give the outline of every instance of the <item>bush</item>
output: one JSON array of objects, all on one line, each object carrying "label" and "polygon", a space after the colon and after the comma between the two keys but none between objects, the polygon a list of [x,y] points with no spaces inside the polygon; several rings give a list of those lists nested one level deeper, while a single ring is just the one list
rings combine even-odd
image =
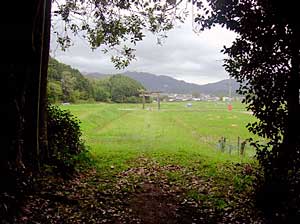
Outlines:
[{"label": "bush", "polygon": [[126,99],[126,103],[140,103],[141,101],[139,97],[133,96],[128,97]]},{"label": "bush", "polygon": [[265,212],[269,220],[273,223],[300,223],[300,156],[299,158],[300,150],[299,142],[295,151],[289,150],[290,154],[285,152],[284,157],[282,152],[288,151],[288,148],[284,144],[275,146],[273,147],[272,151],[262,150],[258,152],[257,157],[262,166],[264,175],[258,179],[259,181],[257,185],[257,196],[258,204]]},{"label": "bush", "polygon": [[49,158],[49,165],[53,165],[58,173],[67,176],[72,174],[74,170],[75,162],[74,157],[85,151],[85,148],[82,139],[81,140],[82,133],[80,129],[80,121],[72,115],[69,111],[60,109],[58,106],[52,105],[48,105],[47,111],[48,113],[47,123],[48,127],[48,136]]}]

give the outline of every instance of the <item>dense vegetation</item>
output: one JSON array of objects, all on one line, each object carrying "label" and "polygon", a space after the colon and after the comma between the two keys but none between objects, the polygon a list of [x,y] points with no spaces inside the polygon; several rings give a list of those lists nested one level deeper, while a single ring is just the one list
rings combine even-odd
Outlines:
[{"label": "dense vegetation", "polygon": [[48,135],[48,142],[49,148],[48,155],[44,156],[47,165],[51,165],[47,168],[50,168],[54,170],[56,174],[59,174],[64,177],[68,177],[72,175],[74,171],[75,167],[75,156],[85,152],[85,148],[84,143],[82,137],[81,139],[82,133],[80,127],[80,121],[73,115],[67,110],[63,110],[57,106],[53,105],[49,105],[47,109],[48,115],[47,119]]},{"label": "dense vegetation", "polygon": [[[87,156],[86,146],[84,144],[80,127],[80,123],[78,119],[68,111],[55,106],[47,105],[47,136],[48,150],[43,152],[40,156],[40,171],[45,174],[49,173],[63,179],[68,179],[73,175],[77,167],[80,167],[81,164],[85,166],[90,160]],[[12,219],[12,215],[19,210],[15,211],[15,207],[21,206],[21,200],[25,193],[30,193],[36,184],[35,175],[28,173],[23,173],[23,175],[16,176],[14,181],[11,177],[6,182],[13,185],[8,188],[5,184],[3,187],[4,193],[0,195],[0,223],[19,223]]]},{"label": "dense vegetation", "polygon": [[66,102],[70,102],[72,103],[97,101],[104,102],[131,103],[135,103],[140,102],[139,91],[145,89],[140,83],[126,76],[119,75],[115,75],[102,79],[97,80],[95,79],[89,79],[85,77],[76,69],[71,68],[70,66],[59,62],[53,58],[50,57],[48,69],[48,84],[47,88],[48,94],[48,99],[51,103]]},{"label": "dense vegetation", "polygon": [[48,84],[47,88],[49,101],[52,102],[75,102],[79,100],[90,100],[93,96],[93,90],[91,85],[89,81],[76,69],[74,69],[69,66],[59,62],[51,57],[49,61],[48,72]]}]

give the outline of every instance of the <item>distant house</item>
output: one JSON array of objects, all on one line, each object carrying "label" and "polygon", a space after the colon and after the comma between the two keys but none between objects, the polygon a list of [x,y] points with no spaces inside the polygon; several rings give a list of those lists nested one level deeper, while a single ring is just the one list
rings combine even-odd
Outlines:
[{"label": "distant house", "polygon": [[192,98],[193,101],[201,101],[201,98]]},{"label": "distant house", "polygon": [[224,97],[226,96],[222,97],[222,101],[225,102],[233,100],[229,97]]}]

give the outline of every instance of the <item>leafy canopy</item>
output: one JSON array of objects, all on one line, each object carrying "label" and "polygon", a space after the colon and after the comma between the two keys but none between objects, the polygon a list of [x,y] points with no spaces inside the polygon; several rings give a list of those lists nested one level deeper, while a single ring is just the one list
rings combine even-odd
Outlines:
[{"label": "leafy canopy", "polygon": [[198,15],[195,20],[201,25],[202,29],[210,28],[216,24],[220,24],[237,33],[239,35],[230,47],[224,47],[223,52],[229,56],[224,65],[230,76],[241,82],[241,87],[238,92],[246,96],[244,101],[247,105],[247,108],[252,111],[259,121],[249,125],[249,130],[269,140],[271,144],[282,142],[287,130],[287,100],[288,96],[287,87],[288,82],[292,68],[291,61],[293,57],[293,50],[295,46],[294,28],[285,20],[279,18],[269,1],[263,1],[243,0],[239,1],[231,0],[208,0],[209,6],[205,8],[208,14],[204,15]]},{"label": "leafy canopy", "polygon": [[101,46],[104,53],[111,51],[115,54],[111,58],[117,68],[122,68],[127,66],[131,60],[135,59],[134,52],[134,47],[138,41],[143,40],[145,31],[148,31],[158,35],[161,38],[166,37],[166,31],[172,29],[175,21],[182,21],[186,16],[186,7],[182,6],[183,1],[171,0],[157,1],[159,0],[67,0],[56,2],[53,8],[53,24],[57,24],[56,21],[62,21],[62,27],[53,26],[54,33],[57,35],[57,39],[63,50],[72,45],[72,36],[79,35],[88,40],[92,49],[96,49]]}]

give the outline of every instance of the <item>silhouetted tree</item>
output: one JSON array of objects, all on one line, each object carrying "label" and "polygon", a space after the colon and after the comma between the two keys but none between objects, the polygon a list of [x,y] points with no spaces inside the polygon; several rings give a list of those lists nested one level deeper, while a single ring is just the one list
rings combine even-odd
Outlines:
[{"label": "silhouetted tree", "polygon": [[238,93],[245,95],[245,100],[243,101],[259,120],[247,126],[250,131],[263,137],[267,140],[266,144],[251,141],[258,151],[257,156],[264,170],[265,181],[263,188],[262,201],[270,214],[276,214],[282,218],[279,222],[290,221],[289,217],[300,218],[300,197],[299,193],[300,181],[299,169],[300,165],[299,129],[300,121],[299,98],[300,34],[300,25],[296,22],[295,11],[292,7],[296,4],[276,3],[276,1],[264,0],[208,0],[208,6],[198,5],[206,14],[199,14],[195,20],[200,24],[202,29],[210,28],[218,23],[239,35],[230,47],[224,47],[223,52],[229,56],[224,65],[230,76],[242,83]]},{"label": "silhouetted tree", "polygon": [[110,1],[88,0],[75,1],[73,0],[58,1],[54,8],[53,13],[54,20],[62,21],[63,27],[54,26],[54,32],[62,49],[68,48],[72,42],[72,36],[80,36],[86,39],[93,50],[103,46],[103,52],[114,52],[111,59],[117,68],[125,68],[134,58],[135,46],[137,42],[143,40],[144,34],[146,30],[158,35],[159,39],[166,37],[165,32],[173,28],[175,21],[182,21],[186,18],[187,12],[186,7],[178,7],[186,2],[182,0],[177,1],[175,0],[124,0]]},{"label": "silhouetted tree", "polygon": [[45,101],[46,89],[47,69],[49,50],[50,26],[51,4],[51,0],[28,0],[30,1],[12,2],[6,2],[3,7],[9,14],[1,14],[1,28],[4,32],[1,36],[1,51],[4,56],[1,62],[1,89],[3,98],[1,101],[1,131],[0,140],[1,144],[0,157],[0,176],[1,180],[0,193],[0,217],[6,217],[6,212],[11,210],[9,208],[15,206],[8,204],[17,202],[6,196],[12,193],[21,193],[20,188],[24,188],[27,183],[28,177],[24,180],[20,179],[27,170],[39,170],[41,154],[40,148],[45,148],[48,146],[43,144],[46,140],[46,127],[44,114],[45,110]]}]

